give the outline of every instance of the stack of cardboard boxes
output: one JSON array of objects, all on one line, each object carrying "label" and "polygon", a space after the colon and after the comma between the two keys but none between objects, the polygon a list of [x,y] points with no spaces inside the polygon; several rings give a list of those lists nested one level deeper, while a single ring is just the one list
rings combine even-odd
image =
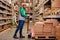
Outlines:
[{"label": "stack of cardboard boxes", "polygon": [[37,37],[41,35],[42,37],[43,35],[43,24],[45,23],[41,22],[36,22],[35,25],[34,29],[35,35],[35,37]]},{"label": "stack of cardboard boxes", "polygon": [[60,23],[57,27],[56,25],[56,36],[58,40],[60,39]]},{"label": "stack of cardboard boxes", "polygon": [[[52,0],[52,8],[55,13],[52,14],[57,14],[56,11],[59,10],[60,10],[60,0]],[[59,15],[59,14],[58,13],[58,15]]]},{"label": "stack of cardboard boxes", "polygon": [[[55,19],[47,19],[46,21],[42,23],[43,22],[36,22],[35,25],[34,29],[35,35],[35,37],[39,37],[43,36],[47,37],[45,36],[52,37],[56,37],[56,34],[59,30],[59,28],[57,27],[58,30],[56,30],[56,26],[60,23]],[[56,33],[56,31],[57,31],[57,32]]]},{"label": "stack of cardboard boxes", "polygon": [[46,7],[44,16],[48,16],[51,15],[51,9],[49,8],[47,8]]}]

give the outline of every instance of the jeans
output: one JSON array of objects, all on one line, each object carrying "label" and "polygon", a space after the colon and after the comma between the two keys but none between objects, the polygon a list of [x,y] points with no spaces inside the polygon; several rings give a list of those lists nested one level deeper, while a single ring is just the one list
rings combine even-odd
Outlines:
[{"label": "jeans", "polygon": [[17,36],[17,32],[20,31],[19,34],[20,32],[20,38],[22,36],[22,32],[23,26],[25,22],[24,20],[19,20],[19,23],[14,35],[15,36]]}]

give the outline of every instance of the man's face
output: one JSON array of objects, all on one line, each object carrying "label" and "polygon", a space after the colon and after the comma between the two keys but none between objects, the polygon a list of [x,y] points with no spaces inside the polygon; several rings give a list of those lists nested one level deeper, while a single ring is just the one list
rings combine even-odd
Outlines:
[{"label": "man's face", "polygon": [[24,8],[26,8],[26,5],[23,5]]},{"label": "man's face", "polygon": [[22,6],[25,8],[26,8],[26,6]]}]

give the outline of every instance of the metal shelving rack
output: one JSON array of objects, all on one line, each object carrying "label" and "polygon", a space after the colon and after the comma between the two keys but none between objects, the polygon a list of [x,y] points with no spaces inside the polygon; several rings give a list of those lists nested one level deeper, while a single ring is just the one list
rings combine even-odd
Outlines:
[{"label": "metal shelving rack", "polygon": [[[11,22],[13,14],[11,8],[12,10],[12,8],[11,4],[10,4],[3,0],[0,0],[0,28],[2,28],[2,30],[0,30],[1,31],[6,30],[3,28],[5,28],[5,25],[10,25],[8,24],[13,23]],[[4,27],[3,27],[3,26],[4,26]]]},{"label": "metal shelving rack", "polygon": [[15,7],[14,11],[16,18],[15,17],[15,22],[18,21],[19,10],[21,5],[20,1],[22,0],[19,0],[13,3],[14,5],[15,3],[14,7]]},{"label": "metal shelving rack", "polygon": [[[43,5],[50,0],[33,0],[33,7],[34,17],[33,21],[34,19],[34,22],[39,21],[40,18],[36,18],[40,16],[40,14],[43,14],[41,13],[40,12],[41,8],[45,6]],[[37,20],[36,21],[36,19],[37,19]]]},{"label": "metal shelving rack", "polygon": [[45,19],[60,19],[60,15],[58,14],[54,15],[56,14],[53,14],[54,9],[53,11],[52,8],[52,0],[51,1],[51,11],[50,15],[45,16],[44,14],[43,17]]}]

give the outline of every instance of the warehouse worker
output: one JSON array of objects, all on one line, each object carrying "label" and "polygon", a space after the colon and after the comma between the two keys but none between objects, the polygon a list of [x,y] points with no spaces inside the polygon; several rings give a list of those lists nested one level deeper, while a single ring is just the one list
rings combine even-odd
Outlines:
[{"label": "warehouse worker", "polygon": [[18,29],[20,32],[19,31],[20,35],[20,38],[25,38],[22,34],[22,32],[23,26],[25,22],[25,17],[26,19],[27,15],[25,12],[26,9],[25,9],[27,5],[25,4],[24,3],[20,9],[20,12],[18,17],[19,23],[14,35],[13,38],[18,39],[17,35]]}]

